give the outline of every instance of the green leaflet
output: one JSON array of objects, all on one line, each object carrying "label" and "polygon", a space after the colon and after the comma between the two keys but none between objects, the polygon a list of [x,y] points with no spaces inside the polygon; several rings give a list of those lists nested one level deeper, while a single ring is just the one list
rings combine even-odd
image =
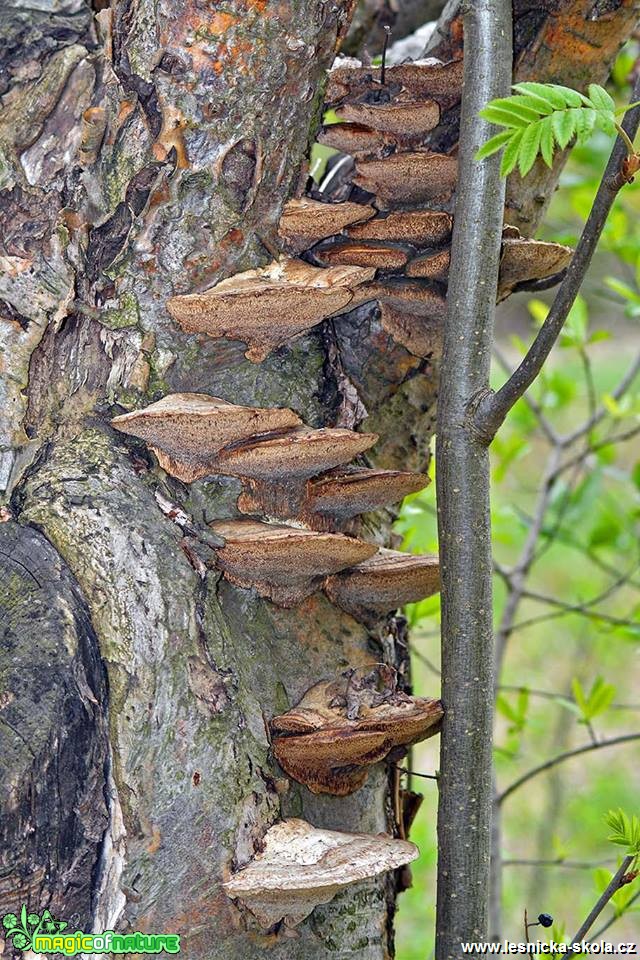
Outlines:
[{"label": "green leaflet", "polygon": [[503,150],[501,173],[505,177],[517,167],[522,177],[527,175],[539,155],[550,168],[556,149],[566,149],[573,141],[579,145],[585,144],[596,128],[612,136],[616,133],[615,102],[603,87],[593,83],[589,87],[589,96],[559,84],[545,84],[531,81],[514,84],[512,96],[494,99],[479,113],[484,119],[505,129],[489,139],[476,153],[476,159],[480,160]]}]

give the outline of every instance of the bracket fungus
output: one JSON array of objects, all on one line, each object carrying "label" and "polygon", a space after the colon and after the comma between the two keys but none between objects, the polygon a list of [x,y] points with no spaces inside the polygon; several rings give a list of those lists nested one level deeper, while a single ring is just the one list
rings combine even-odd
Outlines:
[{"label": "bracket fungus", "polygon": [[357,160],[355,184],[374,195],[378,203],[386,208],[404,204],[417,203],[438,199],[445,200],[449,198],[455,188],[457,180],[458,162],[456,157],[441,153],[425,151],[410,152],[393,154],[383,159]]},{"label": "bracket fungus", "polygon": [[369,766],[381,761],[393,751],[404,752],[403,747],[435,735],[439,731],[443,710],[440,700],[412,697],[395,689],[395,672],[391,668],[378,666],[366,671],[348,671],[336,680],[319,682],[308,690],[298,704],[286,713],[273,718],[270,725],[274,755],[285,772],[295,780],[306,785],[311,792],[345,796],[357,791],[367,779]]},{"label": "bracket fungus", "polygon": [[418,246],[436,246],[449,240],[452,232],[452,217],[444,212],[425,210],[410,210],[408,211],[393,211],[384,216],[379,216],[361,223],[354,223],[346,229],[346,234],[354,239],[405,242]]},{"label": "bracket fungus", "polygon": [[307,492],[307,509],[313,512],[335,516],[347,520],[361,513],[399,502],[406,496],[424,489],[431,481],[427,475],[405,471],[357,468],[353,467],[337,470],[309,481]]},{"label": "bracket fungus", "polygon": [[325,203],[306,197],[289,200],[284,206],[278,229],[279,235],[290,252],[297,255],[322,240],[340,233],[347,226],[356,222],[365,221],[374,215],[375,211],[372,206],[350,202],[336,203]]},{"label": "bracket fungus", "polygon": [[349,102],[339,108],[340,119],[369,127],[384,133],[394,134],[408,139],[423,136],[438,125],[440,118],[440,107],[435,101],[427,100],[418,102],[373,103]]},{"label": "bracket fungus", "polygon": [[411,277],[428,279],[443,282],[447,280],[450,266],[450,251],[448,248],[432,253],[424,254],[413,259],[406,269],[406,274]]},{"label": "bracket fungus", "polygon": [[385,614],[407,603],[417,602],[440,591],[440,574],[439,559],[437,555],[414,555],[381,548],[375,555],[347,570],[327,578],[325,590],[332,601],[347,611],[358,615],[367,610]]},{"label": "bracket fungus", "polygon": [[288,408],[260,408],[239,406],[205,394],[191,393],[170,394],[147,407],[115,417],[111,422],[116,429],[144,440],[155,454],[161,466],[170,474],[187,483],[216,472],[215,466],[216,458],[222,448],[233,442],[248,438],[258,433],[299,427],[303,421]]},{"label": "bracket fungus", "polygon": [[461,98],[463,78],[463,60],[456,60],[445,63],[431,61],[416,61],[387,67],[385,71],[385,86],[381,84],[381,67],[363,67],[358,61],[345,64],[338,60],[329,73],[325,97],[325,106],[339,108],[345,102],[365,102],[386,97],[393,102],[435,100],[444,111],[455,105]]},{"label": "bracket fungus", "polygon": [[504,299],[517,289],[519,284],[547,278],[559,273],[567,267],[573,254],[572,248],[559,244],[524,238],[514,235],[514,228],[508,228],[503,236],[502,253],[499,277],[498,300]]},{"label": "bracket fungus", "polygon": [[210,526],[214,534],[223,538],[225,544],[216,551],[216,563],[227,579],[238,586],[255,589],[259,595],[265,597],[282,606],[294,606],[320,588],[324,577],[368,558],[376,552],[376,546],[342,534],[316,532],[296,527],[272,524],[249,520],[216,521]]},{"label": "bracket fungus", "polygon": [[227,895],[242,902],[264,928],[268,928],[283,920],[287,926],[295,926],[311,914],[317,905],[329,902],[342,888],[412,862],[418,855],[418,848],[411,842],[395,839],[385,834],[357,834],[319,829],[300,819],[289,819],[276,824],[269,829],[263,839],[263,848],[250,863],[238,870],[223,885]]},{"label": "bracket fungus", "polygon": [[260,480],[286,480],[307,478],[324,471],[346,463],[375,444],[378,434],[357,432],[342,428],[318,428],[299,427],[292,430],[271,434],[267,433],[231,444],[220,451],[217,461],[218,472],[222,474]]},{"label": "bracket fungus", "polygon": [[386,270],[400,270],[408,263],[409,253],[400,246],[388,245],[375,242],[346,239],[331,241],[326,245],[316,248],[312,252],[314,259],[321,264],[330,266],[340,264],[346,264]]},{"label": "bracket fungus", "polygon": [[300,260],[280,259],[263,268],[243,272],[223,280],[206,292],[172,297],[167,304],[168,313],[189,333],[203,333],[211,337],[242,341],[247,344],[246,357],[254,362],[261,362],[276,348],[300,335],[331,315],[345,311],[354,297],[354,291],[359,285],[372,279],[375,271],[371,269],[351,266],[339,266],[326,269],[318,268]]}]

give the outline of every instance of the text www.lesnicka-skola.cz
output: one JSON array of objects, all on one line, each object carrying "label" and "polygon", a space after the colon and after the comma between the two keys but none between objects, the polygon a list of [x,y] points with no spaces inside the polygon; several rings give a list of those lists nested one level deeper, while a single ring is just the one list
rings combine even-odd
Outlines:
[{"label": "text www.lesnicka-skola.cz", "polygon": [[624,942],[615,944],[607,941],[583,941],[572,944],[554,941],[544,942],[539,940],[531,942],[517,942],[504,940],[500,942],[466,942],[461,944],[461,954],[495,954],[572,955],[613,954],[629,956],[638,956],[638,943]]}]

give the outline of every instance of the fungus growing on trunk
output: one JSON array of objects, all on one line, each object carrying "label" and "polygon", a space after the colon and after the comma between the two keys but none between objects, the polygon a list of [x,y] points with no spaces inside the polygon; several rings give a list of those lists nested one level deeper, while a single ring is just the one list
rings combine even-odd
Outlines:
[{"label": "fungus growing on trunk", "polygon": [[347,886],[410,863],[418,856],[418,847],[407,841],[397,840],[385,834],[357,834],[319,829],[300,819],[289,819],[272,826],[263,838],[263,848],[250,863],[235,872],[223,886],[228,896],[243,903],[263,927],[268,928],[283,920],[287,926],[295,926],[311,914],[317,905],[329,902],[337,892]]},{"label": "fungus growing on trunk", "polygon": [[385,245],[380,243],[345,239],[340,239],[314,249],[311,254],[315,260],[324,265],[346,264],[388,270],[400,270],[407,264],[410,254],[399,246]]},{"label": "fungus growing on trunk", "polygon": [[345,796],[357,791],[365,783],[370,765],[381,761],[393,751],[402,756],[406,746],[434,735],[439,731],[443,710],[439,700],[413,697],[396,690],[393,668],[376,666],[371,670],[360,671],[350,670],[334,681],[323,681],[310,688],[295,707],[270,722],[274,755],[285,772],[295,780],[306,785],[311,792]]},{"label": "fungus growing on trunk", "polygon": [[115,417],[111,422],[117,430],[143,439],[155,454],[161,466],[170,474],[187,483],[215,472],[216,457],[223,447],[235,441],[245,439],[259,433],[298,427],[303,423],[294,412],[286,408],[258,408],[235,405],[219,398],[197,393],[170,394],[145,408]]},{"label": "fungus growing on trunk", "polygon": [[381,548],[374,556],[342,572],[327,578],[324,589],[334,603],[357,616],[361,616],[363,611],[374,611],[380,613],[387,613],[407,603],[417,602],[440,591],[440,576],[439,559],[437,555],[414,555]]},{"label": "fungus growing on trunk", "polygon": [[327,317],[346,310],[354,295],[354,290],[361,284],[373,278],[375,270],[350,266],[342,266],[325,269],[314,267],[303,261],[282,259],[262,268],[237,274],[224,280],[206,292],[173,297],[167,303],[168,312],[186,332],[204,333],[211,337],[244,341],[247,345],[246,357],[254,362],[260,362],[279,346],[302,334]]},{"label": "fungus growing on trunk", "polygon": [[315,430],[304,426],[283,433],[259,435],[230,445],[221,450],[217,459],[217,473],[261,480],[286,480],[306,478],[346,463],[375,444],[378,438],[377,434],[357,432],[340,428],[322,428]]},{"label": "fungus growing on trunk", "polygon": [[498,301],[503,300],[513,292],[520,284],[553,276],[567,267],[573,254],[572,248],[559,244],[524,238],[513,235],[514,228],[509,228],[504,232],[499,278]]},{"label": "fungus growing on trunk", "polygon": [[380,82],[381,68],[341,63],[338,59],[335,66],[330,70],[325,95],[325,106],[338,108],[346,101],[366,102],[385,90],[393,102],[435,100],[443,110],[449,109],[460,101],[463,79],[463,60],[440,63],[415,61],[411,63],[395,65],[386,68],[384,89]]},{"label": "fungus growing on trunk", "polygon": [[425,254],[415,258],[410,262],[405,271],[407,275],[411,277],[429,279],[443,282],[447,280],[450,266],[450,249],[445,249],[435,253]]},{"label": "fungus growing on trunk", "polygon": [[348,519],[361,513],[399,502],[406,496],[425,488],[430,482],[430,478],[424,474],[393,470],[354,468],[344,468],[309,481],[307,493],[307,508],[312,511]]},{"label": "fungus growing on trunk", "polygon": [[404,204],[415,204],[437,199],[446,200],[451,196],[457,181],[457,158],[444,154],[425,151],[398,153],[382,159],[356,160],[356,175],[354,183],[375,196],[378,203],[387,208]]},{"label": "fungus growing on trunk", "polygon": [[317,138],[319,142],[334,149],[347,153],[356,158],[360,157],[381,156],[397,147],[397,138],[390,134],[386,134],[361,124],[349,123],[335,123],[323,128],[319,133]]},{"label": "fungus growing on trunk", "polygon": [[355,239],[368,240],[407,242],[415,246],[436,246],[449,240],[452,232],[452,218],[448,213],[427,210],[392,211],[385,216],[378,216],[365,222],[353,224],[346,229],[347,235]]},{"label": "fungus growing on trunk", "polygon": [[360,562],[376,553],[376,546],[342,534],[322,533],[299,528],[248,520],[216,521],[210,525],[213,532],[224,539],[224,545],[216,550],[216,564],[230,582],[242,587],[255,589],[259,595],[270,599],[276,604],[287,607],[296,605],[319,588],[325,576]]},{"label": "fungus growing on trunk", "polygon": [[433,101],[427,100],[420,102],[365,103],[346,103],[339,108],[340,119],[364,125],[384,133],[394,134],[402,138],[410,139],[422,136],[437,126],[440,120],[440,107]]},{"label": "fungus growing on trunk", "polygon": [[360,291],[363,302],[366,294],[378,300],[381,324],[388,334],[412,354],[419,357],[437,356],[441,353],[442,327],[446,311],[446,301],[444,296],[436,287],[418,280],[400,280],[379,281],[369,284]]},{"label": "fungus growing on trunk", "polygon": [[300,254],[321,240],[340,233],[345,227],[358,221],[365,221],[376,213],[372,206],[348,202],[340,203],[323,203],[306,197],[292,200],[285,204],[279,224],[278,231],[288,250],[295,255]]}]

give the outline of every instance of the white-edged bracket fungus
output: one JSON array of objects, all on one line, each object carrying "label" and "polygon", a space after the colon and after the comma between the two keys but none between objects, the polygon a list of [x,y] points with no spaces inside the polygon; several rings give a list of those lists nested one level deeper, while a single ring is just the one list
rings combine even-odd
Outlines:
[{"label": "white-edged bracket fungus", "polygon": [[185,482],[190,482],[215,472],[216,458],[222,448],[233,442],[245,439],[266,431],[284,430],[298,427],[303,423],[294,412],[286,408],[258,408],[235,405],[219,398],[197,393],[179,393],[169,395],[147,407],[115,417],[111,422],[117,430],[143,439],[155,453],[161,466],[170,474]]},{"label": "white-edged bracket fungus", "polygon": [[296,926],[309,915],[317,905],[329,902],[337,892],[347,886],[410,863],[418,857],[418,848],[412,843],[383,835],[357,834],[319,829],[300,819],[289,819],[276,824],[269,829],[263,839],[263,848],[250,863],[238,870],[224,884],[226,895],[243,903],[263,927],[268,928],[283,920],[289,926]]},{"label": "white-edged bracket fungus", "polygon": [[312,792],[341,796],[349,795],[359,789],[367,779],[369,767],[385,759],[392,751],[399,750],[401,756],[406,746],[435,735],[439,730],[443,712],[440,700],[409,696],[395,689],[395,678],[390,684],[384,672],[394,673],[388,668],[375,667],[359,677],[354,670],[333,681],[321,681],[308,690],[298,704],[286,713],[273,718],[270,725],[274,755],[285,772]]},{"label": "white-edged bracket fungus", "polygon": [[203,333],[210,337],[241,341],[247,344],[246,357],[254,362],[260,362],[281,345],[296,338],[330,316],[347,310],[358,287],[374,277],[374,269],[351,266],[340,266],[322,269],[300,260],[282,258],[265,267],[240,273],[223,280],[205,292],[176,296],[167,301],[168,312],[186,332]]},{"label": "white-edged bracket fungus", "polygon": [[327,578],[325,589],[332,601],[347,611],[357,614],[367,610],[385,613],[396,609],[407,603],[417,602],[440,591],[440,576],[439,559],[437,555],[416,555],[380,548],[375,555],[347,570]]},{"label": "white-edged bracket fungus", "polygon": [[284,607],[295,606],[321,587],[324,577],[358,563],[376,553],[376,546],[361,540],[341,534],[316,532],[300,528],[248,520],[227,520],[214,522],[210,526],[215,535],[223,538],[225,544],[216,551],[216,564],[230,582],[242,587],[255,589],[258,594]]}]

